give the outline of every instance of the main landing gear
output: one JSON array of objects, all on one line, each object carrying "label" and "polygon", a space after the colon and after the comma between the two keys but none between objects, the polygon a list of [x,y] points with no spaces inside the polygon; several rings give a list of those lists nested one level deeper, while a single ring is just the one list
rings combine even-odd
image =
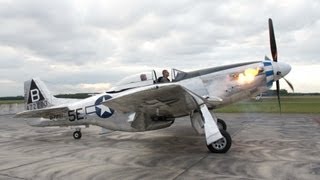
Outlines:
[{"label": "main landing gear", "polygon": [[207,145],[207,148],[213,153],[225,153],[230,149],[232,142],[231,136],[230,136],[228,132],[223,129],[219,128],[221,135],[222,133],[223,138],[222,138],[217,141],[216,141],[209,145]]},{"label": "main landing gear", "polygon": [[82,136],[81,129],[80,128],[76,128],[75,132],[73,134],[74,139],[80,139]]},{"label": "main landing gear", "polygon": [[[226,130],[227,128],[226,123],[221,119],[216,118],[216,117],[212,111],[211,113],[205,103],[199,106],[199,107],[201,115],[202,121],[204,124],[204,130],[206,139],[206,143],[207,147],[211,152],[216,153],[225,153],[230,149],[232,142],[231,136],[229,134]],[[196,119],[190,119],[193,121]],[[195,128],[194,124],[193,127]]]},{"label": "main landing gear", "polygon": [[213,153],[225,153],[230,149],[232,142],[232,140],[230,134],[225,130],[227,130],[227,126],[224,120],[218,118],[217,121],[217,125],[221,134],[224,137],[213,143],[209,145],[207,145],[207,148]]}]

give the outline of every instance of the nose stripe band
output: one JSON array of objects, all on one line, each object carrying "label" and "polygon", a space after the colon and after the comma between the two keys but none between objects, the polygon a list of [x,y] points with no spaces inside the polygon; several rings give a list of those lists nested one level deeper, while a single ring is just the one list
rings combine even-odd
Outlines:
[{"label": "nose stripe band", "polygon": [[270,62],[263,62],[264,66],[272,66],[272,63]]},{"label": "nose stripe band", "polygon": [[267,83],[267,87],[271,87],[273,84],[273,80]]},{"label": "nose stripe band", "polygon": [[272,65],[272,63],[267,61],[264,61],[263,63],[265,71],[266,79],[266,84],[269,89],[273,84],[274,80],[274,73]]},{"label": "nose stripe band", "polygon": [[274,74],[273,70],[269,71],[266,71],[266,75],[267,77],[270,76],[274,75]]}]

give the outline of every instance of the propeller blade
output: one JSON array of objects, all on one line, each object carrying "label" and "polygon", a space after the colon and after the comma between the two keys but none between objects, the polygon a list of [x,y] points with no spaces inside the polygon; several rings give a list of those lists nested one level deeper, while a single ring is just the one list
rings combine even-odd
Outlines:
[{"label": "propeller blade", "polygon": [[278,103],[280,111],[280,115],[282,111],[281,110],[280,94],[280,84],[278,79],[276,82],[276,90],[278,99]]},{"label": "propeller blade", "polygon": [[274,32],[272,20],[273,19],[269,18],[269,29],[270,45],[272,57],[274,62],[277,62],[277,50],[275,37]]},{"label": "propeller blade", "polygon": [[286,79],[284,77],[283,75],[282,77],[286,82],[294,93],[294,87],[293,87],[292,83],[291,83]]}]

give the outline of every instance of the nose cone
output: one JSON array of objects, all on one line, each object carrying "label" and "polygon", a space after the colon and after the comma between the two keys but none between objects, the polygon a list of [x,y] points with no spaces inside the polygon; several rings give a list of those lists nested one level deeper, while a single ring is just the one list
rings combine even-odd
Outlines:
[{"label": "nose cone", "polygon": [[291,70],[291,66],[288,64],[280,62],[276,63],[278,64],[278,71],[279,71],[281,76],[286,76]]},{"label": "nose cone", "polygon": [[274,81],[278,80],[287,75],[291,70],[291,66],[288,64],[280,62],[272,62],[274,73]]}]

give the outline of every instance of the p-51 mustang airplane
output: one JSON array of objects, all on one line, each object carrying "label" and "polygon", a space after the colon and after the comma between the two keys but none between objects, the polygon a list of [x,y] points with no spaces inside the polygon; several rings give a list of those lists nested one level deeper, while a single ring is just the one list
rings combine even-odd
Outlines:
[{"label": "p-51 mustang airplane", "polygon": [[[269,89],[275,80],[278,94],[278,100],[280,108],[279,85],[279,80],[289,73],[291,69],[290,65],[283,63],[277,61],[277,52],[275,39],[273,29],[272,20],[269,19],[270,42],[273,61],[267,58],[262,61],[258,61],[242,63],[210,68],[187,72],[172,69],[172,82],[166,83],[156,83],[157,75],[155,71],[131,76],[124,79],[117,84],[111,91],[81,100],[59,99],[52,96],[41,80],[35,78],[25,82],[25,96],[26,110],[15,115],[16,117],[23,118],[39,118],[35,121],[31,121],[30,125],[39,127],[54,126],[73,126],[77,127],[72,136],[76,139],[81,139],[81,132],[79,126],[85,126],[94,125],[113,130],[137,132],[142,131],[154,130],[169,127],[174,123],[175,118],[186,116],[190,116],[193,128],[200,134],[205,134],[207,146],[210,151],[216,153],[224,153],[228,151],[231,146],[232,141],[230,136],[226,130],[227,127],[224,121],[216,118],[212,110],[259,94]],[[293,89],[292,85],[286,80],[290,87]]]}]

